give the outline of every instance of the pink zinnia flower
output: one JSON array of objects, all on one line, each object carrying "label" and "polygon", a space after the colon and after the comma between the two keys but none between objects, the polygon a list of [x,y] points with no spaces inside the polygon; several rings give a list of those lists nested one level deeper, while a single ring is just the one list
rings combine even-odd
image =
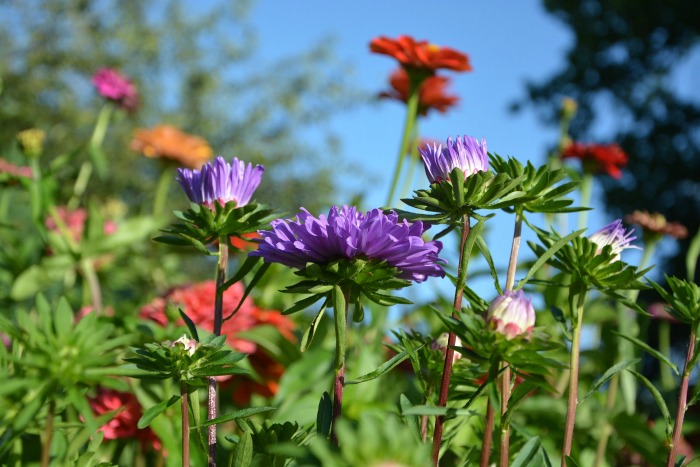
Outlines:
[{"label": "pink zinnia flower", "polygon": [[108,68],[101,68],[92,76],[92,82],[100,95],[127,111],[134,111],[138,106],[138,94],[135,85],[127,78],[115,70]]}]

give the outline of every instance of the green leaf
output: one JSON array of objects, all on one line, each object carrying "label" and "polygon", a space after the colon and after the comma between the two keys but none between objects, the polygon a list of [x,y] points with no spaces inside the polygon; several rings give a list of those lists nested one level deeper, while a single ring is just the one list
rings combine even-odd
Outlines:
[{"label": "green leaf", "polygon": [[252,461],[253,453],[253,440],[250,431],[245,430],[241,436],[233,454],[232,455],[230,465],[232,467],[248,467]]},{"label": "green leaf", "polygon": [[139,420],[137,424],[138,428],[142,429],[150,425],[150,424],[155,418],[180,399],[180,395],[173,395],[170,399],[163,401],[159,403],[145,411],[142,416]]},{"label": "green leaf", "polygon": [[304,333],[301,340],[300,348],[302,352],[305,352],[309,347],[312,341],[322,317],[324,316],[327,305],[327,299],[322,306],[320,310],[312,321],[310,325]]},{"label": "green leaf", "polygon": [[227,290],[229,288],[234,284],[243,279],[262,258],[257,256],[248,256],[235,274],[227,281],[223,285],[223,290]]},{"label": "green leaf", "polygon": [[323,395],[319,402],[316,420],[316,430],[318,435],[324,438],[327,438],[331,428],[332,420],[332,402],[328,392],[324,391]]},{"label": "green leaf", "polygon": [[264,275],[271,265],[271,263],[263,263],[258,269],[253,277],[250,282],[246,285],[243,296],[241,298],[235,310],[232,311],[228,316],[224,317],[223,321],[226,321],[234,316],[239,310],[248,296],[255,286]]},{"label": "green leaf", "polygon": [[567,467],[579,467],[578,463],[571,457],[570,456],[566,456],[565,459],[565,463]]},{"label": "green leaf", "polygon": [[412,352],[405,350],[390,359],[373,371],[351,381],[348,381],[344,384],[349,385],[358,384],[378,378],[387,372],[391,370],[410,357],[410,354],[426,345],[427,344],[423,344],[411,350]]},{"label": "green leaf", "polygon": [[621,362],[614,365],[610,368],[602,375],[595,380],[590,390],[577,404],[580,405],[597,391],[608,381],[616,374],[641,361],[640,359],[632,359]]},{"label": "green leaf", "polygon": [[[334,309],[334,318],[335,328],[336,346],[335,371],[340,371],[340,366],[344,365],[346,350],[346,301],[345,296],[340,286],[335,285],[332,294],[332,301]],[[342,356],[342,358],[338,358],[338,356]]]},{"label": "green leaf", "polygon": [[199,338],[195,323],[192,321],[182,309],[183,308],[178,308],[179,313],[186,325],[192,337],[195,341],[199,342]]},{"label": "green leaf", "polygon": [[626,369],[632,374],[648,389],[654,398],[664,418],[666,425],[666,430],[667,440],[671,442],[671,431],[673,427],[673,421],[669,410],[663,397],[654,384],[643,375],[636,371],[631,369]]},{"label": "green leaf", "polygon": [[194,428],[198,428],[219,424],[234,420],[248,417],[256,414],[268,412],[277,409],[274,407],[261,406],[263,407],[256,407],[244,409],[226,414],[207,421]]},{"label": "green leaf", "polygon": [[575,231],[557,241],[538,258],[530,269],[525,277],[519,281],[517,285],[514,289],[516,291],[521,289],[527,282],[539,269],[542,266],[557,252],[566,245],[573,239],[577,237],[587,229],[581,229],[576,231]]},{"label": "green leaf", "polygon": [[500,286],[498,274],[492,258],[490,253],[488,247],[482,237],[478,237],[476,240],[476,244],[482,254],[484,258],[487,262],[491,275],[494,280],[494,285],[499,295],[503,293],[502,289]]},{"label": "green leaf", "polygon": [[281,312],[284,315],[292,314],[305,309],[314,304],[314,303],[327,296],[327,294],[317,294],[300,300],[295,303]]},{"label": "green leaf", "polygon": [[66,298],[62,296],[59,301],[54,314],[54,326],[56,331],[56,335],[60,338],[63,338],[69,335],[73,326],[74,318],[73,312]]},{"label": "green leaf", "polygon": [[[416,416],[405,416],[406,421],[414,435],[416,442],[422,443],[423,441],[421,437],[420,428],[419,418]],[[404,394],[400,395],[399,403],[401,414],[414,406]]]},{"label": "green leaf", "polygon": [[539,437],[536,436],[529,439],[521,449],[514,460],[510,465],[512,467],[539,467],[543,465],[543,460],[540,453],[541,446],[541,442]]},{"label": "green leaf", "polygon": [[508,402],[508,408],[506,412],[502,417],[501,426],[510,423],[510,420],[514,412],[517,408],[532,391],[536,390],[539,386],[538,384],[530,380],[526,380],[514,389]]},{"label": "green leaf", "polygon": [[660,361],[667,364],[675,373],[676,375],[680,375],[679,369],[670,360],[670,359],[657,350],[654,349],[644,342],[636,338],[613,330],[612,332],[616,335],[627,340],[628,340],[656,358]]}]

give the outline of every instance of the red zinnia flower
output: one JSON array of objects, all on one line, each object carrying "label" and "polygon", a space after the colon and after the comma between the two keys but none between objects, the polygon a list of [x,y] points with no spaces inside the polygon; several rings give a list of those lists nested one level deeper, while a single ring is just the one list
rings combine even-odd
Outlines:
[{"label": "red zinnia flower", "polygon": [[565,147],[562,154],[562,158],[574,158],[582,161],[584,171],[587,173],[605,173],[617,179],[621,178],[622,173],[620,169],[626,165],[628,161],[628,157],[621,147],[616,144],[605,145],[597,144],[585,144],[574,142]]},{"label": "red zinnia flower", "polygon": [[[445,94],[445,90],[450,81],[447,77],[437,76],[430,76],[421,83],[419,90],[419,104],[418,113],[426,116],[429,110],[434,109],[444,114],[451,107],[457,104],[459,97]],[[380,93],[379,97],[390,98],[398,100],[403,102],[407,102],[410,94],[410,82],[408,73],[404,68],[399,68],[392,73],[390,77],[390,83],[393,90]]]},{"label": "red zinnia flower", "polygon": [[137,424],[142,415],[142,409],[138,401],[132,394],[109,389],[98,388],[97,397],[89,400],[90,405],[94,414],[98,416],[112,411],[119,410],[110,421],[101,427],[99,431],[103,431],[105,439],[110,440],[128,438],[138,438],[141,442],[143,448],[150,446],[157,450],[161,450],[162,444],[153,431],[149,428],[139,429]]},{"label": "red zinnia flower", "polygon": [[392,56],[405,67],[425,70],[431,73],[442,68],[457,71],[468,71],[472,69],[467,55],[447,47],[442,47],[423,41],[416,41],[411,36],[401,35],[396,40],[383,36],[373,39],[370,44],[371,52]]}]

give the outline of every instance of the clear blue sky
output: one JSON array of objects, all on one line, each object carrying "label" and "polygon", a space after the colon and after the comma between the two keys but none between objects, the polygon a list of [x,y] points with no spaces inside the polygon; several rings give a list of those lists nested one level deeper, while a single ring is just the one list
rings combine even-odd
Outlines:
[{"label": "clear blue sky", "polygon": [[[546,13],[538,0],[444,1],[399,1],[358,0],[350,2],[313,0],[300,1],[259,0],[254,4],[250,19],[258,35],[257,57],[265,62],[302,52],[323,40],[334,39],[337,58],[354,66],[354,75],[360,88],[374,93],[387,88],[387,77],[397,64],[391,57],[369,53],[368,44],[372,38],[382,35],[393,37],[404,34],[462,51],[469,55],[473,71],[466,73],[443,73],[452,77],[451,92],[461,97],[460,105],[446,114],[433,113],[421,122],[421,136],[441,140],[463,134],[486,138],[489,150],[539,165],[544,162],[546,150],[557,141],[557,128],[540,124],[532,109],[514,115],[508,109],[513,101],[524,96],[526,80],[541,81],[561,67],[572,38],[567,29],[553,17]],[[336,116],[328,125],[342,138],[342,154],[328,154],[334,158],[341,157],[364,168],[374,178],[356,181],[354,187],[362,191],[368,207],[381,206],[385,201],[401,134],[405,109],[401,103],[386,100]],[[506,266],[512,232],[512,219],[504,212],[489,222],[490,231],[487,240],[498,265]],[[590,232],[613,220],[600,209],[589,215]],[[489,279],[472,285],[481,290],[486,299],[494,291]],[[416,187],[427,186],[421,169],[416,178]],[[634,264],[639,258],[632,252],[625,259]],[[521,257],[529,256],[529,248],[523,244]],[[594,187],[594,206],[600,206],[597,201]],[[570,225],[577,225],[572,217]]]}]

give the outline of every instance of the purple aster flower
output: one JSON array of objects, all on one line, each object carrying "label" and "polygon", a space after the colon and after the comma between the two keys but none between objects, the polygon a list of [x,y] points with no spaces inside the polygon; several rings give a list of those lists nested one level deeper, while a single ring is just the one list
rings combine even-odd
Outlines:
[{"label": "purple aster flower", "polygon": [[92,82],[99,94],[108,100],[114,102],[125,110],[132,111],[138,107],[138,94],[135,85],[128,79],[113,69],[105,68],[101,68],[92,76]]},{"label": "purple aster flower", "polygon": [[628,248],[640,248],[629,244],[638,237],[632,236],[634,228],[626,232],[621,219],[618,219],[594,233],[589,237],[589,241],[596,243],[598,246],[597,254],[599,254],[605,246],[611,245],[615,261],[619,260],[621,251]]},{"label": "purple aster flower", "polygon": [[399,222],[397,213],[384,214],[379,208],[363,214],[354,207],[341,207],[333,206],[327,217],[323,214],[316,218],[303,208],[294,221],[279,219],[272,222],[272,231],[259,231],[262,238],[258,249],[249,255],[263,257],[266,262],[276,262],[301,269],[309,262],[324,264],[339,259],[365,258],[386,261],[388,265],[400,270],[399,278],[422,282],[429,276],[444,277],[443,265],[447,262],[437,256],[443,245],[438,241],[425,242],[421,237],[426,228],[421,221],[410,224],[406,220]]},{"label": "purple aster flower", "polygon": [[488,170],[488,158],[486,140],[482,139],[480,144],[475,138],[468,136],[458,137],[454,141],[449,137],[445,146],[434,143],[432,147],[428,144],[418,149],[424,162],[427,177],[431,183],[438,183],[449,179],[450,173],[456,168],[460,168],[464,173],[465,178],[478,172]]},{"label": "purple aster flower", "polygon": [[509,340],[519,335],[525,334],[530,335],[535,323],[535,312],[530,300],[527,300],[521,290],[515,292],[506,290],[503,294],[497,297],[491,304],[488,311],[488,321],[494,325],[497,332],[501,333]]},{"label": "purple aster flower", "polygon": [[216,200],[222,205],[235,200],[237,208],[248,204],[254,192],[259,185],[265,168],[261,164],[253,167],[251,163],[246,164],[234,156],[231,164],[227,163],[222,156],[217,156],[213,162],[207,162],[200,170],[194,169],[179,168],[177,180],[180,184],[189,198],[192,202],[212,208]]}]

